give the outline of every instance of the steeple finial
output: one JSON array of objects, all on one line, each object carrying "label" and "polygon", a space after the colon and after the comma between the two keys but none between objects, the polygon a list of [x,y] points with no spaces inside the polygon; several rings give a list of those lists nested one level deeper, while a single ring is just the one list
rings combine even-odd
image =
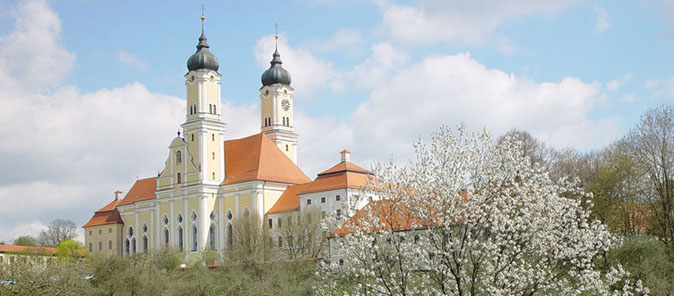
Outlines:
[{"label": "steeple finial", "polygon": [[204,5],[202,2],[202,11],[200,19],[201,19],[202,27],[202,35],[204,35],[204,23],[205,19],[204,12]]},{"label": "steeple finial", "polygon": [[275,36],[274,34],[275,42],[275,52],[277,52],[278,46],[278,41],[279,37],[278,32],[278,23],[275,23]]}]

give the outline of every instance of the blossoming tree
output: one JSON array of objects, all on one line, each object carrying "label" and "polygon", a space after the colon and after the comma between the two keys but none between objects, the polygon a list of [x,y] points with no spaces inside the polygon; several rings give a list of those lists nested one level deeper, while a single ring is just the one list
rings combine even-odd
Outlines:
[{"label": "blossoming tree", "polygon": [[[590,210],[582,207],[580,200],[588,197],[573,181],[553,181],[542,167],[534,164],[519,150],[518,138],[510,137],[496,145],[486,132],[470,137],[462,125],[455,131],[444,127],[433,135],[429,146],[420,140],[415,145],[416,157],[408,167],[400,167],[392,163],[374,165],[375,177],[366,189],[382,199],[371,202],[361,209],[351,208],[354,215],[334,231],[331,240],[330,261],[323,264],[318,272],[325,280],[317,288],[321,294],[402,295],[643,295],[649,292],[638,283],[632,283],[619,265],[603,273],[594,264],[596,258],[620,242],[600,223],[589,219]],[[351,206],[363,203],[355,199]]]}]

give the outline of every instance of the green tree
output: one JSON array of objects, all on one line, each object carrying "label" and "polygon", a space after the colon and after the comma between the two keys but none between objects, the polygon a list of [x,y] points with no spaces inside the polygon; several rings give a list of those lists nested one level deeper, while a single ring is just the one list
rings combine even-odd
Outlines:
[{"label": "green tree", "polygon": [[15,239],[14,241],[14,245],[21,246],[36,246],[37,244],[37,240],[33,237],[29,235],[25,235],[27,236],[21,236]]},{"label": "green tree", "polygon": [[71,259],[83,257],[85,254],[85,250],[83,246],[79,243],[75,241],[71,240],[61,241],[57,247],[57,256],[67,259]]}]

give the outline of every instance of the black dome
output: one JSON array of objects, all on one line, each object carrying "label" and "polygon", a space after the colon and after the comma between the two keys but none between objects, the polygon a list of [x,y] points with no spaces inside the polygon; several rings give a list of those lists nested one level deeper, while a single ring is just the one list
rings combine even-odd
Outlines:
[{"label": "black dome", "polygon": [[199,38],[199,43],[197,46],[197,52],[190,56],[187,62],[187,67],[189,71],[192,71],[202,69],[209,69],[214,71],[218,71],[219,65],[217,57],[210,52],[206,37],[203,32]]},{"label": "black dome", "polygon": [[272,61],[270,62],[271,66],[262,74],[261,79],[263,86],[268,86],[274,84],[283,84],[290,85],[291,81],[290,73],[282,67],[282,63],[279,52],[275,50]]}]

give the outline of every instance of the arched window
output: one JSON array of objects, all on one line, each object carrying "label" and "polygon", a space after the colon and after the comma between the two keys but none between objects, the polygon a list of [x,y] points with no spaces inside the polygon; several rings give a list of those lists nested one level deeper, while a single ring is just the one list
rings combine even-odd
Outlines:
[{"label": "arched window", "polygon": [[212,159],[215,160],[215,152],[212,152]]},{"label": "arched window", "polygon": [[167,247],[169,246],[169,232],[168,228],[164,228],[164,246]]},{"label": "arched window", "polygon": [[179,213],[177,217],[177,221],[178,223],[182,223],[183,222],[183,218],[181,214]]},{"label": "arched window", "polygon": [[212,141],[215,141],[215,134],[212,134]]},{"label": "arched window", "polygon": [[194,141],[195,137],[194,138],[194,134],[191,134],[191,141]]},{"label": "arched window", "polygon": [[289,146],[287,143],[285,146],[285,150],[288,151],[289,151]]},{"label": "arched window", "polygon": [[210,228],[209,229],[209,244],[210,250],[217,250],[216,241],[216,228],[215,224],[211,224]]},{"label": "arched window", "polygon": [[231,249],[233,242],[232,236],[233,234],[232,224],[230,223],[228,223],[226,227],[226,243],[227,247]]},{"label": "arched window", "polygon": [[181,163],[182,159],[181,151],[179,150],[177,151],[176,152],[176,163],[179,163],[177,164]]},{"label": "arched window", "polygon": [[216,106],[214,103],[213,108],[213,114],[217,114]]},{"label": "arched window", "polygon": [[192,228],[192,235],[191,240],[192,238],[192,244],[191,251],[193,252],[197,251],[198,247],[198,230],[196,225],[193,225]]},{"label": "arched window", "polygon": [[169,221],[169,220],[166,214],[163,216],[162,223],[163,221],[163,225],[168,225]]},{"label": "arched window", "polygon": [[184,238],[183,229],[180,225],[178,228],[178,249],[182,251],[184,247]]},{"label": "arched window", "polygon": [[227,220],[231,220],[233,217],[233,216],[230,210],[228,210],[226,214],[226,216]]},{"label": "arched window", "polygon": [[130,242],[128,238],[125,241],[125,253],[128,254],[129,254],[130,250]]},{"label": "arched window", "polygon": [[215,172],[213,172],[212,175],[212,179],[215,180],[216,178]]},{"label": "arched window", "polygon": [[192,221],[196,222],[198,216],[197,215],[195,211],[192,211],[192,213],[191,217]]},{"label": "arched window", "polygon": [[176,183],[179,184],[181,183],[181,174],[179,171],[176,176]]},{"label": "arched window", "polygon": [[212,115],[213,111],[212,104],[209,104],[209,113],[211,113]]},{"label": "arched window", "polygon": [[132,252],[135,253],[137,252],[136,240],[135,237],[131,239],[131,244]]},{"label": "arched window", "polygon": [[148,239],[146,235],[143,235],[142,242],[142,250],[143,252],[147,252],[148,248]]}]

